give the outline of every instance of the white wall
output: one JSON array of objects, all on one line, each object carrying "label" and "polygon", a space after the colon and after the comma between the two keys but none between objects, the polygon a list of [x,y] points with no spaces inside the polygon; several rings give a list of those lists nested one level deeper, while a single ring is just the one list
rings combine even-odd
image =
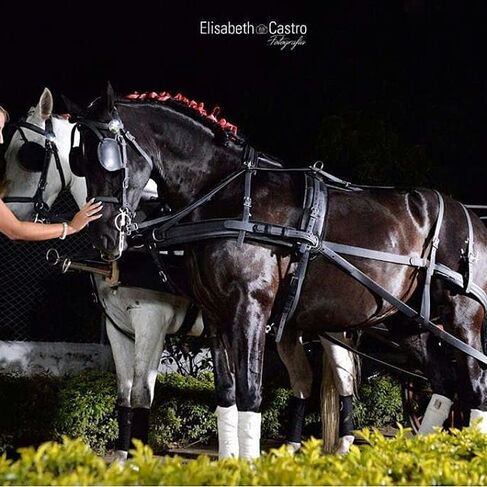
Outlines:
[{"label": "white wall", "polygon": [[114,370],[112,354],[109,345],[85,343],[46,342],[0,341],[0,373],[15,373],[23,375],[32,375],[42,373],[49,373],[55,375],[61,375],[79,372],[86,369]]}]

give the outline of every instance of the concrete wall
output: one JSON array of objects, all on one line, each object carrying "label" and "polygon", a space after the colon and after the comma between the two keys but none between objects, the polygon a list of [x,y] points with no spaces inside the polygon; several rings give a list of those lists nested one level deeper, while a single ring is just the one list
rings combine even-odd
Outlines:
[{"label": "concrete wall", "polygon": [[17,373],[23,375],[32,375],[42,373],[48,373],[56,375],[61,375],[78,372],[82,370],[89,369],[114,370],[112,354],[109,345],[85,343],[47,342],[0,341],[0,373]]}]

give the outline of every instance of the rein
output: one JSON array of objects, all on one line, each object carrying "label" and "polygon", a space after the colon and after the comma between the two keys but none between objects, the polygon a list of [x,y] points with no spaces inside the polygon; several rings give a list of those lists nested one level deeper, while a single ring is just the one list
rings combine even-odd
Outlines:
[{"label": "rein", "polygon": [[18,131],[25,144],[30,143],[24,133],[24,129],[34,132],[45,138],[44,153],[44,159],[37,189],[32,197],[14,196],[7,196],[2,199],[6,203],[33,203],[35,212],[35,222],[42,222],[47,220],[50,208],[44,199],[44,194],[47,184],[47,179],[51,161],[54,157],[55,164],[60,177],[62,192],[66,187],[66,182],[64,173],[55,141],[55,135],[53,131],[52,118],[50,117],[45,121],[46,128],[43,129],[22,119],[14,125],[16,131]]}]

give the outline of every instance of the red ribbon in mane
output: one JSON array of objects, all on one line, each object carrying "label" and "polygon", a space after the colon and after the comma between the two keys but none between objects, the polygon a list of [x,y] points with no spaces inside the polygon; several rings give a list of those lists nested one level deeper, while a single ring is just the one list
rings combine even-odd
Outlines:
[{"label": "red ribbon in mane", "polygon": [[161,92],[150,92],[138,93],[137,91],[126,96],[125,98],[131,100],[149,100],[163,103],[169,100],[174,100],[187,106],[195,111],[201,116],[208,119],[213,122],[218,124],[223,130],[232,132],[236,136],[238,130],[237,126],[229,122],[224,118],[218,118],[220,111],[220,107],[216,105],[210,113],[205,110],[204,103],[189,99],[180,93],[173,96],[168,92],[165,91]]}]

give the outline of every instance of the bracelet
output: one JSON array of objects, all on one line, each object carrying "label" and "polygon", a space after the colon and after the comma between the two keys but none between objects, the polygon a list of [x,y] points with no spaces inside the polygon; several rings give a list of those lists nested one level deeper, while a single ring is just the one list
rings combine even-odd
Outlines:
[{"label": "bracelet", "polygon": [[64,240],[66,238],[68,229],[68,226],[66,222],[62,222],[63,228],[62,234],[59,238],[59,239]]}]

